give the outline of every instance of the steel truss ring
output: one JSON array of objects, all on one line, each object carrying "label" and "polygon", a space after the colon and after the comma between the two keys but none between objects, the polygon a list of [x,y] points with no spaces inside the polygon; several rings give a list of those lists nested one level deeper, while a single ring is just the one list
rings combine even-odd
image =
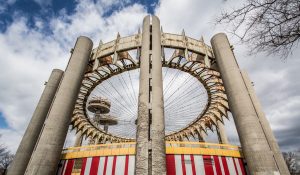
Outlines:
[{"label": "steel truss ring", "polygon": [[[227,111],[229,111],[228,103],[220,73],[213,69],[209,68],[200,62],[194,61],[187,61],[183,56],[175,56],[168,60],[169,61],[162,62],[162,66],[165,67],[177,69],[188,73],[199,80],[202,83],[206,90],[208,95],[208,102],[204,110],[198,115],[194,121],[178,131],[169,134],[164,137],[168,141],[177,141],[185,139],[183,138],[189,139],[190,137],[197,138],[203,138],[207,133],[208,128],[213,131],[213,126],[217,126],[217,121],[221,121],[223,124],[223,117],[228,118]],[[121,58],[114,64],[108,64],[99,66],[98,68],[85,74],[76,102],[71,121],[72,126],[78,131],[81,131],[81,134],[86,136],[100,143],[111,142],[133,142],[135,139],[116,136],[110,133],[105,133],[102,129],[95,126],[87,116],[86,105],[88,97],[95,87],[105,80],[113,76],[121,73],[125,71],[128,71],[139,68],[139,64],[128,58]]]}]

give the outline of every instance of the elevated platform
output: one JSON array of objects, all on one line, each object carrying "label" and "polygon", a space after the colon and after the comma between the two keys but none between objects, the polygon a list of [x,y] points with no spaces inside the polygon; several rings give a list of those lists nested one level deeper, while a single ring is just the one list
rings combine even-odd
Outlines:
[{"label": "elevated platform", "polygon": [[[175,142],[171,141],[166,143],[166,151],[167,175],[174,175],[182,174],[187,175],[196,175],[200,174],[211,175],[246,175],[246,168],[241,149],[237,146],[222,144],[195,142]],[[62,153],[62,157],[57,174],[58,175],[95,175],[99,174],[104,175],[134,175],[135,153],[135,142],[130,142],[126,143],[106,144],[65,148]]]}]

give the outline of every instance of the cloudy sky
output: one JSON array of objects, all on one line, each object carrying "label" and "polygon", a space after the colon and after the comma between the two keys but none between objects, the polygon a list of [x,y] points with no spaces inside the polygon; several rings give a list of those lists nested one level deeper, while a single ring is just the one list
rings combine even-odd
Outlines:
[{"label": "cloudy sky", "polygon": [[[70,56],[69,51],[74,45],[76,38],[81,35],[89,36],[97,46],[100,40],[107,42],[115,38],[118,32],[123,36],[136,33],[142,22],[143,17],[148,14],[154,14],[159,16],[164,32],[179,33],[185,28],[186,35],[196,38],[203,36],[207,43],[215,33],[227,30],[221,26],[217,27],[213,25],[213,20],[216,15],[220,14],[221,10],[240,5],[232,0],[216,0],[212,1],[196,0],[164,0],[156,1],[140,0],[136,1],[128,0],[67,0],[63,1],[55,0],[0,0],[0,67],[1,71],[0,78],[0,131],[1,137],[0,142],[6,145],[11,151],[15,152],[32,114],[52,69],[59,68],[64,70]],[[300,141],[300,80],[298,71],[300,68],[299,47],[295,49],[293,54],[285,61],[276,56],[269,56],[262,53],[249,56],[247,52],[247,46],[238,44],[234,37],[229,36],[231,41],[235,46],[235,51],[240,67],[247,70],[253,82],[264,109],[279,142],[281,149],[285,151],[299,149]],[[227,124],[226,128],[232,141],[236,140],[236,135],[232,128],[232,119]]]}]

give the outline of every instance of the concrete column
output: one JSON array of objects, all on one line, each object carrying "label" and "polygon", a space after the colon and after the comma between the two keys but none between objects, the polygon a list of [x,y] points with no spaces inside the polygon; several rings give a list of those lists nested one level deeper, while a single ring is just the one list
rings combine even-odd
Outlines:
[{"label": "concrete column", "polygon": [[224,125],[219,119],[217,122],[217,130],[219,141],[221,144],[227,144],[229,143],[228,140],[225,129]]},{"label": "concrete column", "polygon": [[259,118],[260,122],[261,125],[266,136],[268,143],[270,147],[273,152],[275,160],[281,174],[289,174],[289,171],[281,152],[275,137],[273,133],[269,123],[263,111],[260,103],[258,98],[252,85],[249,77],[246,71],[242,70],[241,72],[243,77],[244,82],[247,88],[254,107]]},{"label": "concrete column", "polygon": [[63,71],[58,69],[54,69],[51,74],[42,94],[28,126],[24,134],[21,142],[16,153],[13,161],[8,170],[7,175],[22,175],[24,174],[32,153],[34,149],[36,142],[37,142],[45,120],[52,103],[54,97],[63,75]]},{"label": "concrete column", "polygon": [[75,147],[79,147],[82,146],[83,136],[82,137],[82,133],[83,132],[79,131],[78,132],[76,135],[75,144],[74,145]]},{"label": "concrete column", "polygon": [[200,142],[205,142],[204,138],[198,133],[197,134],[199,143]]},{"label": "concrete column", "polygon": [[152,100],[151,104],[152,108],[152,122],[151,126],[152,146],[152,175],[159,175],[166,174],[166,158],[165,151],[166,153],[165,144],[165,127],[164,108],[163,91],[162,68],[161,45],[161,39],[160,22],[157,16],[152,16],[152,68],[151,72],[152,82]]},{"label": "concrete column", "polygon": [[201,130],[200,132],[197,132],[198,141],[201,142],[205,142],[205,135],[204,131]]},{"label": "concrete column", "polygon": [[52,107],[45,122],[45,125],[40,137],[39,143],[37,145],[29,163],[26,170],[25,174],[30,175],[51,175],[55,174],[57,167],[59,161],[61,156],[61,152],[64,144],[70,122],[70,120],[82,81],[89,59],[93,44],[89,38],[81,36],[77,40],[75,47],[70,59],[63,78],[61,82],[60,86],[56,94],[56,98],[53,102]]},{"label": "concrete column", "polygon": [[150,139],[149,127],[150,121],[149,117],[150,113],[149,105],[150,101],[149,87],[150,83],[150,77],[149,73],[150,69],[150,17],[149,15],[144,18],[143,22],[142,37],[142,42],[140,62],[140,74],[139,91],[138,108],[137,131],[136,140],[137,144],[136,145],[135,170],[135,174],[142,175],[147,175],[149,166],[148,163],[148,155],[150,152],[148,148],[148,143]]},{"label": "concrete column", "polygon": [[223,80],[227,95],[230,108],[232,112],[239,136],[244,154],[250,170],[251,174],[262,175],[279,174],[279,171],[273,156],[273,154],[268,144],[267,139],[261,126],[257,115],[255,110],[253,106],[246,87],[243,81],[241,73],[234,55],[232,51],[228,40],[226,34],[220,33],[214,36],[211,41],[215,57]]}]

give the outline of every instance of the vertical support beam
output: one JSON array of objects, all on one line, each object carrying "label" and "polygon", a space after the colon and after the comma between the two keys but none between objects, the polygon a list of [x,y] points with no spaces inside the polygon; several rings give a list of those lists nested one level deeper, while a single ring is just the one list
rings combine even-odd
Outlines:
[{"label": "vertical support beam", "polygon": [[273,152],[275,160],[281,174],[289,174],[289,171],[284,159],[277,142],[275,137],[273,133],[269,123],[262,109],[261,105],[253,87],[249,77],[246,71],[244,70],[241,71],[243,78],[244,82],[247,88],[254,107],[258,116],[262,127],[266,136],[268,143],[270,147]]},{"label": "vertical support beam", "polygon": [[81,36],[77,40],[75,47],[70,59],[63,78],[61,82],[60,86],[56,94],[56,98],[53,102],[52,107],[45,122],[45,124],[38,143],[33,154],[26,170],[25,174],[30,175],[36,174],[43,175],[51,175],[55,174],[60,157],[64,142],[67,134],[68,128],[76,100],[89,59],[93,44],[89,38]]},{"label": "vertical support beam", "polygon": [[150,23],[150,16],[144,17],[142,36],[142,46],[140,62],[140,78],[139,101],[138,109],[137,132],[136,163],[135,174],[143,175],[150,174],[166,174],[165,140],[164,139],[165,135],[164,116],[163,89],[162,79],[161,40],[160,24],[159,19],[155,16],[152,17],[152,26]]},{"label": "vertical support beam", "polygon": [[201,142],[205,142],[204,135],[206,135],[202,132],[204,131],[199,131],[201,132],[197,132],[198,141]]},{"label": "vertical support beam", "polygon": [[150,98],[149,90],[150,82],[150,73],[149,75],[150,69],[150,17],[149,15],[144,18],[143,22],[142,35],[142,42],[140,62],[140,74],[139,91],[138,108],[137,131],[136,141],[137,143],[136,147],[135,168],[135,174],[142,175],[147,175],[149,166],[148,163],[148,153],[149,155],[148,143],[150,139],[149,127],[150,121],[149,122],[150,108],[149,110]]},{"label": "vertical support beam", "polygon": [[63,71],[58,69],[54,69],[51,74],[38,103],[28,126],[21,141],[13,161],[8,170],[7,175],[22,175],[24,174],[32,153],[37,142],[44,123],[51,105],[60,82],[63,75]]},{"label": "vertical support beam", "polygon": [[79,131],[78,132],[76,135],[76,137],[74,147],[78,147],[82,146],[83,136],[82,137],[82,133],[83,132]]},{"label": "vertical support beam", "polygon": [[221,144],[227,144],[229,143],[228,140],[224,125],[220,120],[217,120],[217,130],[219,141]]},{"label": "vertical support beam", "polygon": [[166,153],[165,146],[165,127],[164,108],[163,91],[162,68],[161,39],[160,22],[157,16],[152,16],[152,68],[151,72],[152,82],[152,122],[151,126],[152,146],[152,174],[155,175],[162,174],[166,174],[166,160],[165,151]]},{"label": "vertical support beam", "polygon": [[273,153],[268,144],[266,136],[260,124],[260,122],[253,106],[246,87],[243,80],[240,70],[234,55],[231,49],[227,36],[223,33],[219,33],[214,36],[211,40],[211,42],[218,66],[220,70],[228,98],[229,105],[232,112],[239,136],[244,154],[250,170],[251,174],[260,175],[275,174],[279,174],[279,171],[273,156]]}]

